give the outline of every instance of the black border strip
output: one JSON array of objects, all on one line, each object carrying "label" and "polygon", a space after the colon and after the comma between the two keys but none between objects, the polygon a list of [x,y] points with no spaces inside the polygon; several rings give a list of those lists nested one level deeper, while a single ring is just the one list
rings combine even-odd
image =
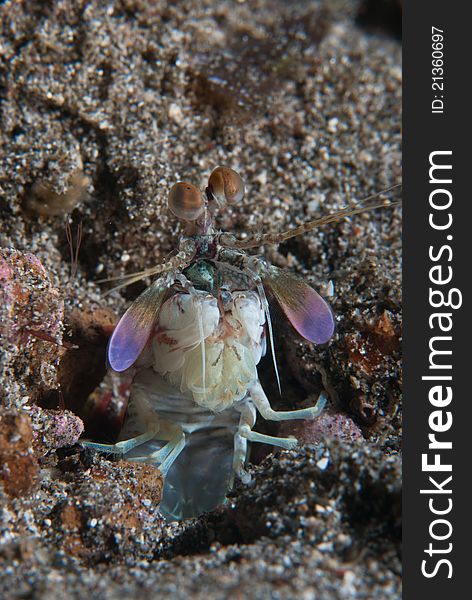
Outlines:
[{"label": "black border strip", "polygon": [[[468,300],[466,285],[472,253],[471,184],[468,177],[472,175],[471,99],[468,92],[471,69],[472,21],[466,13],[469,9],[467,3],[431,0],[426,3],[404,2],[403,28],[404,120],[404,225],[403,234],[404,256],[404,368],[405,390],[404,413],[404,555],[404,598],[452,599],[468,597],[472,530],[472,497],[468,489],[472,471],[470,442],[472,436],[472,390],[466,376],[472,370],[470,337],[472,326],[467,312]],[[432,26],[443,30],[443,81],[443,90],[432,90],[433,77],[441,71],[432,72]],[[429,299],[430,289],[442,291],[446,297],[453,288],[453,303],[458,304],[462,294],[461,308],[432,307]],[[427,471],[422,468],[422,454],[427,454],[426,462],[430,464],[437,460],[443,465],[451,465],[452,471]],[[452,449],[428,450],[429,435],[434,433],[436,441],[452,442]],[[441,321],[442,325],[453,324],[449,332],[439,331],[439,319],[430,316],[439,312],[450,314]],[[430,161],[453,165],[451,170],[433,170],[430,183]],[[443,112],[432,113],[432,101],[441,98],[444,102]],[[450,195],[452,199],[449,209],[437,210],[431,207],[431,201],[447,204]],[[431,213],[434,224],[448,223],[451,214],[451,226],[444,230],[434,229],[429,220]],[[430,343],[436,349],[451,350],[453,354],[431,355]],[[447,279],[452,273],[451,282],[436,284],[430,278]],[[453,379],[422,379],[423,376],[449,377]],[[452,400],[447,403],[447,387],[451,388]],[[431,368],[430,360],[443,368]],[[431,512],[449,509],[442,515]],[[441,295],[433,296],[439,305]],[[435,151],[452,153],[431,155]],[[437,385],[436,394],[429,390]],[[436,335],[444,338],[432,341]],[[421,489],[433,491],[421,494]],[[444,427],[444,432],[433,431]]]}]

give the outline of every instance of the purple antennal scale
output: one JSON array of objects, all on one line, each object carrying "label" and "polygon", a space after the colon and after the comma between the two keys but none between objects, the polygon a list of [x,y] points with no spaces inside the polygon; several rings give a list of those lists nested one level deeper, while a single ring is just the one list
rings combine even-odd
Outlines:
[{"label": "purple antennal scale", "polygon": [[133,365],[145,347],[151,333],[164,297],[165,288],[162,284],[162,279],[159,279],[143,292],[128,309],[118,323],[109,342],[107,354],[109,366],[115,371],[120,372],[124,371]]},{"label": "purple antennal scale", "polygon": [[316,344],[323,344],[329,341],[334,332],[335,326],[334,316],[329,306],[312,287],[299,279],[275,267],[270,267],[268,274],[264,281],[271,291],[292,325],[300,335],[309,341]]}]

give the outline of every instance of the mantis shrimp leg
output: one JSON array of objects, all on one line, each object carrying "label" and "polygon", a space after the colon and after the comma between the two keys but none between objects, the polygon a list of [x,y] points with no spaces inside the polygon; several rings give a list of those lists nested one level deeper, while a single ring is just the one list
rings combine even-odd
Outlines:
[{"label": "mantis shrimp leg", "polygon": [[320,414],[327,401],[327,395],[323,392],[320,394],[315,406],[291,411],[276,411],[272,409],[260,383],[256,381],[249,390],[251,398],[262,417],[267,420],[280,421],[302,419],[314,419]]},{"label": "mantis shrimp leg", "polygon": [[160,421],[158,429],[155,427],[151,428],[146,432],[129,439],[118,442],[114,444],[105,444],[86,441],[81,441],[82,445],[100,452],[115,454],[123,457],[131,451],[142,446],[151,440],[156,439],[167,442],[162,448],[151,453],[145,453],[127,457],[125,459],[135,462],[145,462],[156,463],[163,474],[166,475],[170,468],[185,447],[185,435],[181,428],[168,421]]}]

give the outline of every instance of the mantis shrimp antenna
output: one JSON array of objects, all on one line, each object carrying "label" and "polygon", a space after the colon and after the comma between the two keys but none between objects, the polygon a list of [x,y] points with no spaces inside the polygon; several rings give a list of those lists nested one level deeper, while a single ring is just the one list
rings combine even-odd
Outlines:
[{"label": "mantis shrimp antenna", "polygon": [[259,233],[243,240],[239,240],[232,234],[223,233],[220,237],[219,241],[220,245],[230,248],[245,249],[257,247],[266,244],[279,244],[287,240],[296,236],[301,235],[323,225],[336,222],[348,217],[380,208],[394,208],[400,204],[402,200],[392,200],[387,203],[383,200],[369,206],[365,206],[366,203],[401,186],[403,184],[396,184],[378,193],[373,195],[354,205],[305,223],[299,226],[284,232],[276,233]]}]

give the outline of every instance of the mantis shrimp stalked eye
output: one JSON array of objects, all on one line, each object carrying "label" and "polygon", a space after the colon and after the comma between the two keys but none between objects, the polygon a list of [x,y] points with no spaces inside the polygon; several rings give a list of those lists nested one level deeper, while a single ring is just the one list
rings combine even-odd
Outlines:
[{"label": "mantis shrimp stalked eye", "polygon": [[217,202],[220,207],[226,203],[233,204],[239,203],[243,199],[245,192],[244,182],[238,173],[232,169],[220,166],[214,169],[211,174],[208,181],[208,192]]},{"label": "mantis shrimp stalked eye", "polygon": [[203,196],[199,189],[191,183],[183,182],[179,182],[174,184],[169,193],[168,202],[168,206],[171,212],[178,218],[187,221],[195,221],[202,215],[205,209],[205,204]]}]

